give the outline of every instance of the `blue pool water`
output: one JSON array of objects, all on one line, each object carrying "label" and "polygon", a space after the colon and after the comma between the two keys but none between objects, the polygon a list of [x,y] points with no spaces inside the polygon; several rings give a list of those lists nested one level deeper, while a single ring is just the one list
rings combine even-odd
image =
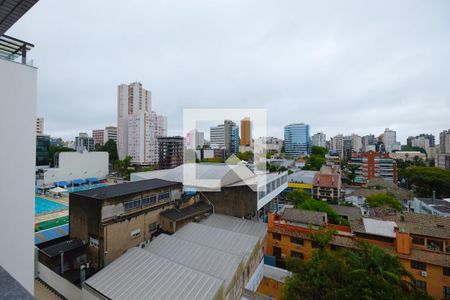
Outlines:
[{"label": "blue pool water", "polygon": [[39,197],[35,196],[35,214],[38,215],[68,208],[68,206]]}]

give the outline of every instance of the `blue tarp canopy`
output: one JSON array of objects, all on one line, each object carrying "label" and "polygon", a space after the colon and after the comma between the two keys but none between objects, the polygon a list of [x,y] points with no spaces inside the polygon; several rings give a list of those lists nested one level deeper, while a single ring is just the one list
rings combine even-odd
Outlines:
[{"label": "blue tarp canopy", "polygon": [[93,177],[91,178],[87,178],[87,181],[91,183],[98,183],[99,181],[97,178]]},{"label": "blue tarp canopy", "polygon": [[55,186],[60,187],[65,187],[69,186],[69,183],[65,181],[57,181],[59,182],[55,182]]},{"label": "blue tarp canopy", "polygon": [[76,185],[80,185],[85,183],[85,180],[81,179],[74,179],[76,180],[72,180],[72,183]]}]

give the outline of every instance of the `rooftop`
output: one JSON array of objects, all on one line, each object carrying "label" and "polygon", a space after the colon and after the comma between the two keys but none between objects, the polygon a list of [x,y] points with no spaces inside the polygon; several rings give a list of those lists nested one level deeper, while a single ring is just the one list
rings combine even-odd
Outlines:
[{"label": "rooftop", "polygon": [[267,233],[267,223],[259,223],[247,220],[220,214],[213,214],[206,219],[201,222],[201,224],[207,225],[212,227],[219,228],[235,232],[253,236],[260,238],[262,240],[266,237]]},{"label": "rooftop", "polygon": [[150,179],[144,180],[131,182],[112,185],[96,188],[78,192],[70,193],[73,195],[77,195],[91,198],[99,200],[103,200],[143,192],[156,189],[159,189],[172,186],[178,185],[181,183],[159,179]]},{"label": "rooftop", "polygon": [[396,222],[398,226],[400,231],[409,232],[407,233],[418,235],[427,236],[445,239],[450,239],[450,217],[444,217],[424,214],[412,213],[407,212],[400,215],[400,214],[389,216],[384,217],[385,220],[390,220]]},{"label": "rooftop", "polygon": [[223,280],[203,273],[171,261],[163,257],[153,254],[149,251],[139,248],[131,248],[123,255],[83,283],[87,287],[95,290],[110,299],[208,299],[212,299],[216,298],[220,295],[223,284]]},{"label": "rooftop", "polygon": [[0,266],[0,299],[17,299],[30,300],[34,298],[30,293],[5,270]]},{"label": "rooftop", "polygon": [[347,217],[348,220],[352,220],[362,218],[361,211],[361,209],[357,207],[340,205],[334,205],[330,204],[331,209],[332,208],[341,216]]},{"label": "rooftop", "polygon": [[312,184],[315,176],[318,172],[316,171],[299,171],[288,175],[288,182],[299,183]]},{"label": "rooftop", "polygon": [[64,253],[81,247],[85,245],[83,243],[80,239],[76,238],[71,238],[71,239],[59,243],[39,250],[46,255],[50,257],[54,257],[58,255],[62,252]]},{"label": "rooftop", "polygon": [[309,224],[313,225],[322,226],[326,225],[327,221],[327,214],[323,212],[319,212],[300,209],[292,208],[285,208],[281,215],[283,220],[290,222],[305,224]]},{"label": "rooftop", "polygon": [[337,188],[339,187],[341,182],[340,177],[338,174],[332,174],[334,175],[328,174],[323,174],[317,173],[319,174],[316,174],[313,181],[313,185],[316,186],[324,187]]},{"label": "rooftop", "polygon": [[173,221],[179,221],[190,218],[197,215],[202,213],[206,213],[212,211],[213,207],[212,205],[203,202],[199,202],[199,203],[192,205],[182,209],[176,209],[176,208],[165,210],[164,211],[159,214]]},{"label": "rooftop", "polygon": [[443,199],[445,200],[437,199],[433,200],[432,198],[416,198],[431,207],[445,214],[450,214],[450,201]]}]

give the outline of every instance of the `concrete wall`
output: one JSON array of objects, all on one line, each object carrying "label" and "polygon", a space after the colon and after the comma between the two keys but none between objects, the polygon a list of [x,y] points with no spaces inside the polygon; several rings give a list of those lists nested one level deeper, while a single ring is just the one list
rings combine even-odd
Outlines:
[{"label": "concrete wall", "polygon": [[0,59],[0,139],[1,143],[0,150],[0,220],[0,241],[5,244],[0,249],[0,265],[8,272],[25,288],[34,295],[34,196],[35,174],[36,118],[37,68]]},{"label": "concrete wall", "polygon": [[38,277],[59,293],[66,298],[71,300],[75,300],[82,299],[81,289],[76,286],[47,267],[40,263],[38,263]]},{"label": "concrete wall", "polygon": [[51,168],[46,170],[44,174],[44,184],[47,185],[52,184],[57,181],[70,181],[76,179],[84,179],[92,177],[103,179],[107,177],[109,172],[109,156],[107,152],[85,152],[81,153],[77,152],[63,152],[59,154],[59,164],[58,168]]}]

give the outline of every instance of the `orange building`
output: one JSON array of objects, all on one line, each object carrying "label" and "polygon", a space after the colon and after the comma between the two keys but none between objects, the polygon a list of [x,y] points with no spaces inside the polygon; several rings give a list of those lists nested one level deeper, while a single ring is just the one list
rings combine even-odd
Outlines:
[{"label": "orange building", "polygon": [[266,250],[268,256],[275,256],[277,267],[285,267],[287,257],[297,257],[303,259],[310,259],[315,246],[310,237],[311,232],[323,228],[333,228],[337,232],[333,237],[329,247],[332,251],[341,248],[357,248],[356,241],[365,241],[380,247],[393,254],[397,254],[405,268],[415,276],[415,285],[426,290],[429,295],[436,299],[448,299],[450,295],[450,218],[441,217],[421,214],[407,213],[400,215],[387,216],[382,219],[361,218],[350,221],[351,227],[340,226],[329,224],[324,213],[294,209],[285,209],[281,214],[269,214],[268,227],[268,238]]},{"label": "orange building", "polygon": [[247,117],[241,120],[241,141],[240,145],[249,147],[251,144],[251,125],[250,118]]}]

